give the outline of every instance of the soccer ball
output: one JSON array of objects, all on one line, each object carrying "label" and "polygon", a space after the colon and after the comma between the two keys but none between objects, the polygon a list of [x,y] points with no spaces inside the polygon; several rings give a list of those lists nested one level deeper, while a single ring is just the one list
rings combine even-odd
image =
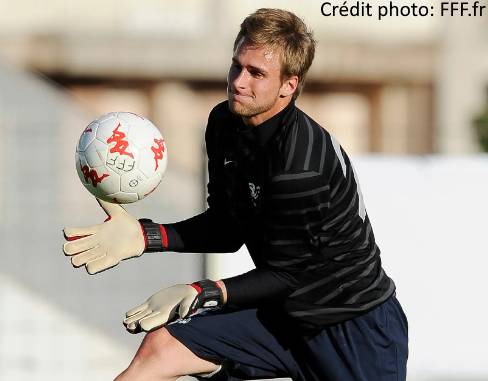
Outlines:
[{"label": "soccer ball", "polygon": [[76,149],[76,168],[80,179],[84,186],[96,197],[110,202],[123,204],[137,201],[142,199],[154,191],[159,184],[166,169],[167,163],[167,150],[165,142],[160,132],[149,120],[130,112],[114,112],[102,116],[91,122],[82,133]]}]

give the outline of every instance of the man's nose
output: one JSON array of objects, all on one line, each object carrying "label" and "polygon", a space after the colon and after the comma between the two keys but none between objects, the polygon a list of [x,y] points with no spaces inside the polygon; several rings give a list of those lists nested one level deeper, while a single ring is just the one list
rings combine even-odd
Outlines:
[{"label": "man's nose", "polygon": [[239,73],[238,72],[232,82],[234,88],[238,89],[238,88],[242,89],[246,87],[247,83],[247,73],[245,69],[242,69]]}]

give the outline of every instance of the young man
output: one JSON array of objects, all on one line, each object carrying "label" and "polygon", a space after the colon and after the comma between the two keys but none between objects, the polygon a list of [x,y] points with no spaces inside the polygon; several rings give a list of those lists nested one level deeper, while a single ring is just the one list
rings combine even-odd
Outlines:
[{"label": "young man", "polygon": [[237,277],[217,281],[205,280],[189,285],[177,285],[160,291],[127,313],[124,323],[129,332],[149,331],[133,361],[116,380],[176,380],[182,374],[228,380],[290,377],[294,380],[344,381],[349,380],[405,380],[407,356],[407,321],[395,296],[395,285],[381,267],[380,254],[362,198],[356,175],[348,157],[335,139],[294,105],[314,56],[315,42],[303,22],[292,13],[274,9],[260,9],[245,19],[236,40],[228,80],[228,100],[216,106],[210,114],[205,137],[209,161],[208,210],[188,220],[162,225],[132,218],[122,207],[100,201],[110,218],[102,224],[86,228],[67,228],[64,250],[76,267],[85,265],[89,273],[95,273],[116,265],[119,261],[151,251],[234,252],[245,243],[257,268]]}]

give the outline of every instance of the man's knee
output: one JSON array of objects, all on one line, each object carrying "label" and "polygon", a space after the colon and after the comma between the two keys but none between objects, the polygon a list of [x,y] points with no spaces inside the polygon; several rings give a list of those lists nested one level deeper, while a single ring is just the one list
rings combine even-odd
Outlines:
[{"label": "man's knee", "polygon": [[165,327],[151,332],[146,335],[137,352],[129,368],[131,371],[149,373],[157,379],[171,379],[182,375],[210,373],[219,368],[215,363],[199,358],[170,334]]},{"label": "man's knee", "polygon": [[141,362],[150,360],[154,360],[161,364],[165,363],[170,355],[171,351],[171,346],[176,344],[177,340],[172,336],[169,333],[164,327],[146,334],[135,356],[134,360],[137,362]]}]

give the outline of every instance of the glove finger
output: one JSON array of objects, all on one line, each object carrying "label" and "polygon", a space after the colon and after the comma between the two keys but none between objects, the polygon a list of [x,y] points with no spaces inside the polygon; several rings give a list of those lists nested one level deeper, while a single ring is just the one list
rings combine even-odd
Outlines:
[{"label": "glove finger", "polygon": [[134,323],[125,327],[126,329],[129,333],[134,334],[141,333],[142,331],[142,330],[138,324]]},{"label": "glove finger", "polygon": [[144,331],[148,332],[154,329],[162,326],[168,322],[168,320],[167,315],[163,314],[159,312],[155,312],[144,318],[139,321],[139,325]]},{"label": "glove finger", "polygon": [[64,227],[63,232],[65,239],[70,240],[74,240],[87,236],[94,234],[99,230],[99,223],[98,225],[94,225],[86,227]]},{"label": "glove finger", "polygon": [[147,302],[145,302],[140,305],[131,309],[130,310],[126,312],[126,317],[129,317],[142,311],[146,309],[148,309],[149,305]]},{"label": "glove finger", "polygon": [[89,235],[89,236],[64,243],[63,250],[66,255],[70,255],[77,254],[96,247],[99,243],[98,237],[94,235]]},{"label": "glove finger", "polygon": [[186,297],[180,304],[178,312],[180,317],[183,318],[187,317],[187,316],[190,312],[191,306],[193,303],[195,299],[195,298],[190,297]]},{"label": "glove finger", "polygon": [[120,214],[125,213],[125,209],[121,206],[118,204],[108,202],[97,198],[97,201],[107,215],[109,217]]},{"label": "glove finger", "polygon": [[112,256],[106,255],[102,257],[87,263],[86,268],[88,273],[91,275],[95,274],[108,269],[117,265],[118,263]]},{"label": "glove finger", "polygon": [[98,258],[105,256],[106,254],[105,250],[103,249],[99,246],[93,248],[83,252],[79,254],[73,255],[71,258],[71,262],[74,267],[79,267],[84,265],[87,263],[97,259]]},{"label": "glove finger", "polygon": [[128,317],[126,317],[123,321],[124,326],[129,326],[133,325],[143,318],[148,316],[152,313],[152,309],[146,308]]}]

